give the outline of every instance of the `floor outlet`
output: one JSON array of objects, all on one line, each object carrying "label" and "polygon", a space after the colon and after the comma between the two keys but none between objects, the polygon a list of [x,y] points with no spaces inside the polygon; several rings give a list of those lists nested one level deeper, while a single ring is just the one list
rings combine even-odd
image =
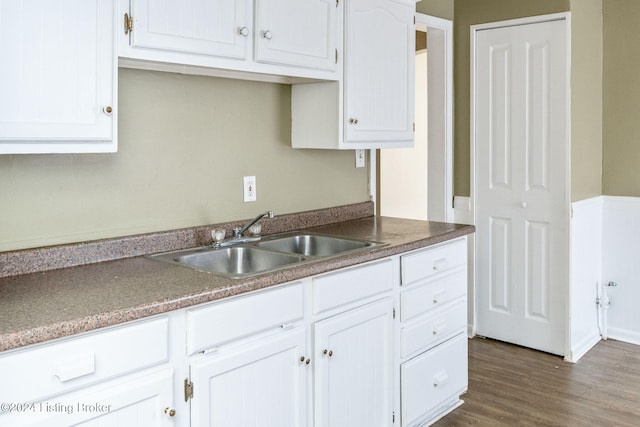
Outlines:
[{"label": "floor outlet", "polygon": [[256,176],[243,176],[244,188],[243,192],[244,196],[244,202],[252,202],[256,201]]},{"label": "floor outlet", "polygon": [[361,168],[365,167],[365,150],[363,149],[356,149],[355,152],[356,164],[356,168]]}]

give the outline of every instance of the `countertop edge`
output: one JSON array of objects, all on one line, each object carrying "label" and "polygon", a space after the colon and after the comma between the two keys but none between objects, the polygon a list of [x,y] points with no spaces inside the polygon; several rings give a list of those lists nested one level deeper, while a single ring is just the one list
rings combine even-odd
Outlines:
[{"label": "countertop edge", "polygon": [[142,319],[189,307],[271,287],[344,268],[427,247],[473,233],[475,229],[473,225],[461,226],[459,228],[427,237],[398,244],[385,245],[366,252],[328,258],[300,267],[292,267],[281,271],[277,274],[269,274],[257,275],[247,279],[243,279],[215,289],[205,289],[194,293],[162,300],[146,302],[136,306],[99,313],[66,321],[53,323],[0,335],[0,352],[19,349],[26,346],[42,343],[128,322]]}]

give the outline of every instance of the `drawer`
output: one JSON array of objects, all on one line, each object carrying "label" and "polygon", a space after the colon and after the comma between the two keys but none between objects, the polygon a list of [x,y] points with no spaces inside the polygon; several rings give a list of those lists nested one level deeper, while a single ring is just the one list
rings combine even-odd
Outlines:
[{"label": "drawer", "polygon": [[393,267],[391,258],[385,260],[317,277],[313,279],[313,313],[315,314],[391,290],[393,285]]},{"label": "drawer", "polygon": [[4,386],[0,388],[0,402],[24,402],[41,399],[64,392],[168,361],[168,318],[163,318],[139,322],[125,326],[93,333],[48,344],[44,344],[0,357],[0,373]]},{"label": "drawer", "polygon": [[467,261],[467,244],[466,237],[446,244],[405,255],[401,257],[401,284],[405,286],[420,280],[428,278],[440,273],[454,268],[459,266],[466,265]]},{"label": "drawer", "polygon": [[303,318],[304,301],[303,286],[301,282],[296,283],[247,295],[240,296],[195,309],[187,310],[187,351],[191,354],[208,349],[267,330],[286,326]]},{"label": "drawer", "polygon": [[435,346],[437,344],[466,329],[467,319],[467,300],[463,298],[458,300],[451,305],[441,310],[437,310],[428,316],[401,329],[400,335],[401,339],[401,357],[406,357],[420,350]]},{"label": "drawer", "polygon": [[466,295],[467,291],[467,274],[466,269],[461,269],[444,276],[442,276],[419,287],[413,287],[401,293],[400,303],[401,319],[403,322],[425,313],[434,308],[440,307],[457,298]]},{"label": "drawer", "polygon": [[402,427],[420,424],[459,402],[459,397],[467,388],[468,381],[467,338],[463,333],[429,351],[401,365],[401,393]]}]

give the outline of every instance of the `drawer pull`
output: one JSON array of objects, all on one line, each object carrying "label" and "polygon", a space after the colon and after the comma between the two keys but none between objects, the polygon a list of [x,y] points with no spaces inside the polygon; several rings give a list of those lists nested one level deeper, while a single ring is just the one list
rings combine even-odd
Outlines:
[{"label": "drawer pull", "polygon": [[71,360],[66,361],[54,367],[54,376],[56,376],[60,382],[65,382],[87,375],[95,373],[95,357],[94,353],[87,353],[78,356]]},{"label": "drawer pull", "polygon": [[447,326],[445,322],[441,322],[439,323],[433,327],[433,336],[441,334],[447,330]]},{"label": "drawer pull", "polygon": [[433,295],[433,303],[436,304],[437,304],[446,300],[448,295],[446,291],[442,291]]},{"label": "drawer pull", "polygon": [[440,388],[447,384],[449,378],[447,373],[443,371],[436,375],[433,379],[433,387],[436,388]]},{"label": "drawer pull", "polygon": [[433,269],[434,271],[438,271],[446,269],[448,266],[448,262],[446,258],[440,258],[442,259],[435,260],[433,263]]}]

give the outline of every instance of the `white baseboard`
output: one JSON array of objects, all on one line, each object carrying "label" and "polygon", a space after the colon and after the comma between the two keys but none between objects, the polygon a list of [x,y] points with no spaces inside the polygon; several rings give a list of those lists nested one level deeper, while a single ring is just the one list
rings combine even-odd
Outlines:
[{"label": "white baseboard", "polygon": [[565,361],[569,362],[574,363],[578,362],[585,354],[599,342],[601,341],[601,337],[599,334],[588,336],[574,346],[572,344],[571,353],[565,356]]},{"label": "white baseboard", "polygon": [[631,344],[640,345],[640,333],[633,331],[615,328],[608,328],[607,333],[608,331],[608,338],[629,343]]}]

